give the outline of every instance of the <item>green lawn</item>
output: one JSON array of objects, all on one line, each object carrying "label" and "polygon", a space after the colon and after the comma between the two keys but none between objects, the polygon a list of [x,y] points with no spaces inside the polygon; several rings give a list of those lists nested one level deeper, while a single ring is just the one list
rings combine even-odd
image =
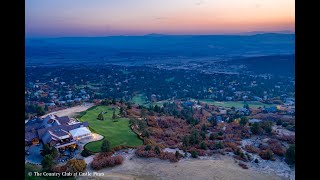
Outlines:
[{"label": "green lawn", "polygon": [[154,105],[163,106],[164,103],[169,101],[165,100],[164,100],[162,101],[154,102],[148,103],[148,107],[150,105],[156,106]]},{"label": "green lawn", "polygon": [[[242,108],[245,103],[244,101],[224,101],[222,102],[210,100],[199,100],[202,102],[210,104],[217,106],[226,107],[230,108],[233,107],[238,108]],[[246,103],[248,104],[250,108],[255,108],[262,107],[263,109],[264,105],[266,107],[276,106],[273,104],[265,104],[258,101],[247,101]]]},{"label": "green lawn", "polygon": [[139,94],[135,95],[132,99],[131,102],[138,105],[146,105],[147,104],[147,100],[144,94]]},{"label": "green lawn", "polygon": [[[113,122],[112,117],[113,112],[109,106],[98,106],[88,109],[86,112],[80,119],[82,121],[89,121],[89,128],[93,131],[104,136],[105,138],[109,140],[112,146],[113,147],[121,145],[136,146],[144,144],[137,136],[129,127],[129,119],[125,118],[117,118],[117,122]],[[101,146],[102,140],[88,143],[85,148],[93,152],[99,152]],[[105,120],[102,121],[97,119],[99,113],[103,111],[107,112],[103,115]],[[120,113],[118,109],[116,109],[116,114]]]}]

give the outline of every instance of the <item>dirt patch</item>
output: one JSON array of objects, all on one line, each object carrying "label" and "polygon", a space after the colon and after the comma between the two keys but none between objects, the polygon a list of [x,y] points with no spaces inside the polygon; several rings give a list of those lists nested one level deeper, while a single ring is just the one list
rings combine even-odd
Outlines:
[{"label": "dirt patch", "polygon": [[[183,159],[176,163],[172,163],[168,161],[165,161],[153,158],[149,159],[142,158],[136,157],[133,153],[128,155],[124,155],[125,160],[122,165],[111,168],[107,168],[97,171],[92,170],[89,165],[87,171],[92,173],[95,172],[100,173],[104,173],[104,176],[100,177],[79,177],[76,179],[133,179],[145,179],[152,180],[173,179],[177,180],[181,179],[185,180],[198,179],[233,180],[243,179],[250,180],[277,180],[282,178],[274,174],[268,174],[261,172],[255,171],[251,169],[243,169],[237,164],[233,158],[225,156],[213,159]],[[90,163],[89,157],[87,163]]]},{"label": "dirt patch", "polygon": [[[77,113],[84,111],[85,111],[91,107],[95,105],[92,103],[86,103],[85,105],[81,105],[65,109],[49,113],[50,114],[54,114],[60,117],[63,116],[73,117]],[[49,114],[45,114],[47,115],[42,116],[42,118],[47,116]]]},{"label": "dirt patch", "polygon": [[272,130],[278,134],[280,136],[295,136],[295,132],[290,131],[280,126],[274,126],[273,125]]}]

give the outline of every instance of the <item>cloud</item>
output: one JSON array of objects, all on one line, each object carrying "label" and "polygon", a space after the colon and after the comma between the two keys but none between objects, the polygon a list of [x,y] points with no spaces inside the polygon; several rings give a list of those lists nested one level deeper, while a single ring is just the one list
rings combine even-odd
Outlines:
[{"label": "cloud", "polygon": [[195,5],[199,5],[197,6],[204,4],[204,1],[202,0],[198,0],[195,4]]},{"label": "cloud", "polygon": [[261,4],[257,3],[253,6],[255,6],[255,8],[260,8],[261,6]]},{"label": "cloud", "polygon": [[166,17],[154,17],[155,20],[165,20],[169,18]]}]

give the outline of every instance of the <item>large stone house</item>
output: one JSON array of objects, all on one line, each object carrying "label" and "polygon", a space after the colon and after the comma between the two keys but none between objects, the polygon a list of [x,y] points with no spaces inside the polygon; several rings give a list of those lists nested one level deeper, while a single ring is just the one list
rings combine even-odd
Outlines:
[{"label": "large stone house", "polygon": [[77,141],[83,138],[91,137],[91,132],[88,128],[88,122],[80,122],[68,117],[68,116],[59,117],[55,115],[50,114],[44,118],[36,118],[28,121],[25,125],[25,145],[39,144],[40,143],[47,144],[54,147],[58,149],[64,149],[67,147],[76,147]]}]

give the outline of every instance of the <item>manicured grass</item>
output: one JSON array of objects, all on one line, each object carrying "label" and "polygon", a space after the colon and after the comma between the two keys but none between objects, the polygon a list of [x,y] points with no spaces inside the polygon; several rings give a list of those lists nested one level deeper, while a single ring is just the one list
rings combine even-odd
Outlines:
[{"label": "manicured grass", "polygon": [[131,102],[138,105],[146,105],[147,103],[147,99],[146,99],[144,94],[139,94],[135,95],[132,99]]},{"label": "manicured grass", "polygon": [[[130,129],[129,124],[129,119],[125,118],[116,118],[117,122],[113,122],[112,117],[113,111],[110,106],[98,106],[88,109],[85,114],[80,118],[80,121],[89,121],[89,128],[93,131],[105,137],[111,143],[112,147],[122,145],[135,146],[142,145],[142,140],[140,140],[134,132]],[[91,142],[86,145],[85,148],[93,152],[99,152],[101,146],[102,140],[99,141]],[[107,113],[103,114],[104,117],[103,121],[97,119],[99,113],[103,111]],[[116,108],[116,114],[119,114],[119,109]]]},{"label": "manicured grass", "polygon": [[[238,108],[242,108],[245,104],[245,102],[243,101],[224,101],[222,102],[210,100],[199,100],[202,102],[210,104],[217,106],[226,107],[230,108],[233,107]],[[250,108],[256,108],[260,107],[263,108],[264,106],[267,107],[276,106],[273,104],[265,104],[258,101],[247,101],[246,103],[248,104]]]},{"label": "manicured grass", "polygon": [[165,100],[164,100],[162,101],[154,102],[146,104],[149,106],[150,105],[156,106],[154,105],[163,106],[164,103],[169,101]]}]

